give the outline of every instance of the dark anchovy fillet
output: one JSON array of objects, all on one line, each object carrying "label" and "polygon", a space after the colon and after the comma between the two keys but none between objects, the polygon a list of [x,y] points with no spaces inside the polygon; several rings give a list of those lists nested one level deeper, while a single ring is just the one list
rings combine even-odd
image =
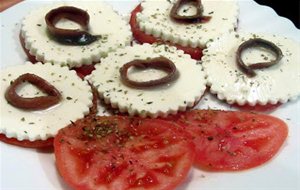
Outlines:
[{"label": "dark anchovy fillet", "polygon": [[[243,72],[247,75],[247,76],[252,77],[256,76],[256,73],[254,71],[254,69],[258,69],[267,68],[272,66],[276,64],[282,59],[283,55],[281,49],[273,43],[269,41],[259,38],[253,38],[255,39],[250,39],[242,43],[239,47],[236,53],[236,59],[238,66],[241,70]],[[276,59],[268,62],[265,62],[253,63],[249,65],[246,65],[242,59],[241,56],[243,52],[244,51],[249,48],[251,48],[252,47],[262,47],[267,49],[272,52],[276,55]]]},{"label": "dark anchovy fillet", "polygon": [[[203,7],[201,1],[202,0],[178,0],[173,6],[170,12],[170,16],[173,20],[184,23],[200,23],[207,22],[209,21],[211,17],[207,16],[203,16]],[[184,4],[188,3],[190,2],[196,9],[196,14],[187,16],[181,15],[178,14],[179,10]]]},{"label": "dark anchovy fillet", "polygon": [[[75,7],[69,6],[63,6],[50,11],[46,14],[45,19],[47,25],[48,31],[53,38],[55,40],[59,42],[60,43],[68,45],[87,45],[92,43],[98,39],[98,37],[91,34],[87,32],[88,30],[89,18],[90,18],[87,12],[81,9]],[[75,29],[64,29],[58,28],[54,25],[62,18],[68,19],[77,23],[80,24],[83,30]]]},{"label": "dark anchovy fillet", "polygon": [[[161,56],[156,58],[143,60],[134,60],[127,63],[123,65],[120,69],[120,74],[122,82],[126,85],[130,87],[139,88],[151,87],[160,85],[168,83],[173,81],[177,79],[179,75],[178,74],[175,64],[170,60],[166,58]],[[131,67],[135,67],[143,69],[149,68],[153,68],[161,70],[167,72],[167,76],[163,77],[159,79],[140,82],[129,79],[128,74],[128,69]]]},{"label": "dark anchovy fillet", "polygon": [[[5,94],[5,97],[9,104],[10,104],[15,107],[23,109],[32,110],[39,110],[48,108],[58,103],[61,99],[61,95],[59,91],[52,85],[48,82],[42,78],[36,75],[28,73],[27,73],[20,76],[16,79],[12,83],[7,90]],[[25,98],[18,95],[16,91],[19,85],[23,83],[26,81],[34,85],[40,89],[44,92],[48,94],[47,96],[42,96],[30,98]]]}]

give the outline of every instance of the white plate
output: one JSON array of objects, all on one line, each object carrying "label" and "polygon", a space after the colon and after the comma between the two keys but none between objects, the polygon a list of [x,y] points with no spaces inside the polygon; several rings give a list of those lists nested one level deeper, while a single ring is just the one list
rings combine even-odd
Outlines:
[{"label": "white plate", "polygon": [[[293,190],[300,189],[300,103],[299,98],[295,101],[286,103],[270,114],[278,117],[286,121],[289,126],[289,134],[286,142],[278,154],[268,163],[256,168],[240,172],[209,172],[196,169],[192,169],[187,179],[177,190],[238,190],[242,189],[283,190]],[[0,180],[0,189],[7,190],[69,190],[57,172],[55,166],[55,161],[53,153],[43,152],[32,149],[26,149],[8,145],[0,142],[0,161],[1,165]],[[284,18],[280,17],[270,8],[265,6],[261,6],[251,0],[240,0],[239,30],[255,32],[273,33],[291,38],[300,42],[300,31],[296,29],[292,22]],[[10,65],[21,64],[27,59],[21,47],[18,36],[20,29],[20,21],[28,12],[41,4],[50,3],[43,1],[25,1],[2,12],[0,17],[1,27],[0,33],[1,53],[0,63],[2,68]],[[131,0],[123,1],[120,0],[107,2],[113,5],[115,9],[119,11],[123,14],[127,14],[138,4],[138,0]],[[229,109],[229,106],[217,100],[214,96],[208,95],[200,102],[199,108],[212,108]]]}]

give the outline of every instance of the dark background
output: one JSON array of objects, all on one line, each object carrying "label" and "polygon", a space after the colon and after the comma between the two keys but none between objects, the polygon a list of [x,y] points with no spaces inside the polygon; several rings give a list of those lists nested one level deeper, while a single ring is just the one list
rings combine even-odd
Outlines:
[{"label": "dark background", "polygon": [[300,26],[300,0],[254,0],[258,3],[262,5],[266,5],[271,7],[276,11],[278,15],[285,17],[291,20],[299,30]]}]

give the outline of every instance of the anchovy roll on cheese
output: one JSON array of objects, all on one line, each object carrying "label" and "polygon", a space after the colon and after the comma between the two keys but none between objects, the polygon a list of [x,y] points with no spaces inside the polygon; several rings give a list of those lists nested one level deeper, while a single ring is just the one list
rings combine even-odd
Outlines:
[{"label": "anchovy roll on cheese", "polygon": [[122,112],[127,112],[131,115],[138,115],[142,117],[151,117],[166,116],[169,114],[174,114],[179,111],[183,111],[192,106],[201,98],[206,88],[206,80],[201,66],[187,54],[182,51],[170,46],[162,45],[155,45],[145,44],[143,45],[137,45],[120,49],[115,52],[111,53],[97,65],[95,70],[87,78],[98,90],[101,97],[114,108],[118,108]]},{"label": "anchovy roll on cheese", "polygon": [[0,134],[4,134],[8,138],[14,138],[20,141],[25,140],[33,141],[40,140],[45,140],[56,135],[59,129],[63,128],[71,122],[81,118],[88,114],[90,108],[93,105],[92,100],[93,97],[91,87],[86,81],[82,81],[76,74],[75,71],[71,71],[66,67],[62,67],[58,65],[36,63],[32,64],[29,62],[25,64],[5,68],[0,72],[1,82],[1,90],[0,103],[1,117]]},{"label": "anchovy roll on cheese", "polygon": [[21,34],[21,39],[24,43],[24,45],[29,54],[34,56],[37,61],[45,62],[49,62],[62,65],[67,65],[72,68],[99,62],[101,57],[105,56],[110,52],[116,49],[130,44],[132,38],[129,26],[110,6],[102,2],[70,2],[62,3],[36,9],[29,13],[24,19],[22,23]]},{"label": "anchovy roll on cheese", "polygon": [[230,104],[236,103],[240,105],[248,104],[252,106],[257,104],[261,105],[283,103],[295,98],[300,95],[300,69],[299,65],[300,55],[300,44],[290,39],[274,35],[243,33],[233,33],[221,37],[217,40],[209,44],[207,49],[204,51],[204,55],[202,59],[202,64],[207,75],[208,84],[212,93],[217,94],[218,98],[226,101]]},{"label": "anchovy roll on cheese", "polygon": [[130,22],[134,37],[138,41],[144,43],[150,43],[154,42],[169,43],[191,55],[195,59],[201,59],[201,49],[205,48],[207,43],[217,37],[223,34],[234,31],[237,25],[238,11],[238,6],[236,0],[225,1],[205,0],[160,0],[160,1],[144,0],[132,13],[131,20]]}]

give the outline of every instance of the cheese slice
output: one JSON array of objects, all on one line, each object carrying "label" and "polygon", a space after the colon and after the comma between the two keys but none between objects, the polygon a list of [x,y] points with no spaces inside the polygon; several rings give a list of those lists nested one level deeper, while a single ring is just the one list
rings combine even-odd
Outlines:
[{"label": "cheese slice", "polygon": [[[82,81],[76,74],[75,71],[69,70],[68,67],[62,67],[58,65],[44,64],[38,63],[34,64],[27,62],[26,64],[8,67],[0,71],[1,85],[0,107],[1,115],[0,133],[5,135],[9,138],[16,138],[19,140],[28,140],[32,141],[39,140],[45,140],[56,135],[59,129],[63,128],[71,122],[83,117],[89,113],[89,109],[92,105],[92,98],[93,98],[90,86],[86,81]],[[57,89],[59,90],[62,96],[60,103],[44,110],[32,111],[20,109],[13,106],[7,102],[4,95],[11,82],[16,79],[21,75],[27,73],[29,73],[37,75],[47,81]],[[44,95],[44,93],[29,83],[25,83],[17,92],[20,96],[27,97],[34,97]]]},{"label": "cheese slice", "polygon": [[[117,108],[122,112],[127,112],[131,115],[138,115],[142,117],[150,116],[151,117],[166,116],[169,114],[176,114],[179,110],[183,111],[192,106],[198,101],[199,101],[206,88],[206,80],[201,65],[200,65],[188,55],[173,47],[162,45],[153,45],[146,44],[142,45],[136,45],[117,50],[116,52],[110,54],[98,64],[96,65],[96,69],[87,78],[98,90],[100,95],[106,103],[111,104],[112,107]],[[171,60],[175,65],[179,73],[179,78],[176,80],[167,84],[158,86],[140,89],[131,87],[124,85],[120,78],[120,74],[119,69],[125,64],[133,60],[139,59],[144,60],[148,58],[154,58],[163,56]],[[137,81],[147,81],[160,78],[166,74],[164,72],[154,69],[148,69],[141,71],[132,69],[128,71],[129,77]]]},{"label": "cheese slice", "polygon": [[[231,104],[236,103],[240,105],[248,104],[252,106],[258,104],[262,105],[269,104],[284,103],[299,96],[300,92],[300,69],[299,65],[300,55],[300,45],[299,43],[287,38],[274,35],[243,33],[233,33],[221,37],[217,40],[209,44],[207,49],[203,51],[204,55],[202,59],[202,64],[206,73],[211,92],[217,95],[219,99],[224,100]],[[236,61],[236,52],[240,44],[245,41],[254,38],[261,38],[274,43],[280,48],[283,54],[283,57],[280,62],[268,68],[253,70],[257,73],[255,77],[249,77],[239,70]],[[270,51],[260,48],[249,48],[242,53],[242,58],[246,64],[269,61],[274,59],[276,57]]]},{"label": "cheese slice", "polygon": [[[111,7],[102,2],[94,2],[80,1],[78,2],[69,2],[57,4],[45,7],[38,8],[32,11],[26,16],[22,22],[21,34],[25,42],[25,47],[29,50],[30,54],[34,55],[38,61],[45,62],[49,62],[62,65],[67,65],[70,67],[78,67],[84,64],[90,64],[99,62],[101,57],[105,57],[107,53],[124,46],[129,45],[132,39],[132,36],[129,25]],[[90,17],[89,28],[89,34],[100,36],[98,40],[88,45],[80,46],[63,45],[50,38],[47,30],[47,26],[45,22],[45,15],[51,10],[62,6],[73,6],[87,11]],[[71,29],[76,29],[81,27],[76,23],[65,19],[60,20],[56,26],[60,28]]]},{"label": "cheese slice", "polygon": [[[142,12],[137,14],[137,19],[140,29],[146,33],[162,39],[168,41],[185,46],[202,48],[206,46],[206,43],[223,34],[234,31],[235,27],[237,26],[238,10],[238,6],[236,0],[221,1],[211,0],[202,0],[203,8],[203,15],[212,17],[208,22],[202,23],[185,24],[176,22],[170,18],[170,11],[176,0],[163,0],[159,1],[147,0],[141,3],[142,8]],[[179,11],[179,15],[185,15],[187,16],[195,14],[195,7],[185,3]]]}]

